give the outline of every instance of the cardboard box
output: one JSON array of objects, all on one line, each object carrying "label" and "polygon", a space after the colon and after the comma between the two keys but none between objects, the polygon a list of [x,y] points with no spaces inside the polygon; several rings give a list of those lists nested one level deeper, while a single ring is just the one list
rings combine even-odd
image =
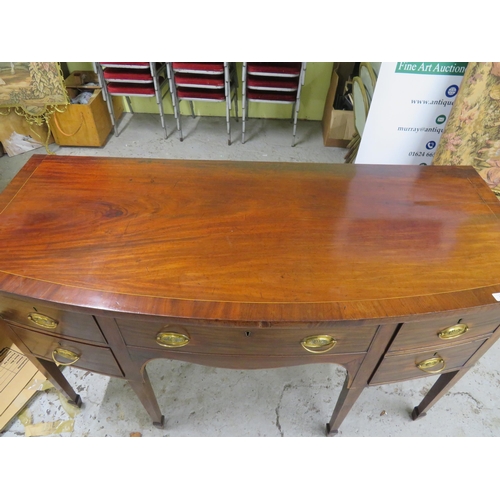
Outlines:
[{"label": "cardboard box", "polygon": [[35,367],[4,334],[0,329],[0,430],[3,430],[11,420],[17,416],[36,393],[46,379]]},{"label": "cardboard box", "polygon": [[92,71],[77,71],[70,74],[65,80],[65,85],[67,89],[71,88],[76,89],[90,89],[101,88],[98,77],[96,73]]},{"label": "cardboard box", "polygon": [[360,71],[356,68],[359,66],[359,63],[353,62],[335,62],[333,68],[338,76],[338,94],[342,94],[345,86],[347,82],[352,80],[352,77]]},{"label": "cardboard box", "polygon": [[48,128],[46,124],[40,125],[33,125],[29,123],[24,116],[19,115],[13,111],[5,115],[0,114],[0,141],[1,145],[0,150],[3,150],[10,157],[12,157],[35,149],[44,147],[46,142],[48,146],[54,142],[52,135],[48,137]]},{"label": "cardboard box", "polygon": [[[63,112],[56,112],[51,116],[50,125],[55,142],[62,146],[79,146],[102,147],[112,130],[112,124],[107,105],[103,98],[102,89],[98,86],[98,79],[96,73],[79,71],[71,74],[65,81],[68,94],[71,100],[83,91],[92,92],[92,96],[87,104],[69,104]],[[123,99],[114,97],[112,101],[117,121],[123,112]]]},{"label": "cardboard box", "polygon": [[323,139],[325,147],[337,147],[346,148],[355,133],[354,120],[354,115],[353,111],[341,110],[334,109],[334,103],[339,82],[339,78],[334,68],[332,75],[330,86],[327,96],[322,120],[323,130]]}]

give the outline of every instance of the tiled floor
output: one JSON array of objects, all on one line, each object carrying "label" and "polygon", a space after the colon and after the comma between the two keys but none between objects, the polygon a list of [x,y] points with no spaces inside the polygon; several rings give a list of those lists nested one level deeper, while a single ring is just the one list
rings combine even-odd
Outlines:
[{"label": "tiled floor", "polygon": [[[72,420],[73,431],[59,434],[65,436],[128,436],[132,433],[153,436],[322,436],[342,386],[345,372],[342,367],[323,364],[266,370],[246,371],[218,369],[167,360],[154,360],[148,366],[148,372],[166,420],[165,428],[161,431],[153,427],[146,412],[126,382],[70,368],[65,369],[66,375],[83,399],[83,406],[76,414],[68,413],[55,390],[40,391],[31,402],[26,416],[33,424]],[[285,121],[249,120],[246,144],[241,144],[239,126],[234,126],[232,146],[227,146],[224,118],[183,119],[185,139],[181,144],[174,130],[173,117],[168,120],[169,136],[165,141],[157,117],[153,115],[125,115],[120,124],[120,137],[111,136],[104,148],[74,148],[50,146],[56,154],[103,156],[343,163],[344,150],[323,147],[320,122],[299,122],[296,147],[291,147],[291,125]],[[500,436],[500,399],[499,342],[423,419],[413,422],[410,417],[411,411],[434,381],[436,377],[366,389],[341,427],[340,436]],[[32,154],[26,153],[12,158],[0,157],[0,189],[4,188]],[[25,426],[19,419],[14,419],[2,436],[25,436]],[[44,148],[33,152],[44,155]]]}]

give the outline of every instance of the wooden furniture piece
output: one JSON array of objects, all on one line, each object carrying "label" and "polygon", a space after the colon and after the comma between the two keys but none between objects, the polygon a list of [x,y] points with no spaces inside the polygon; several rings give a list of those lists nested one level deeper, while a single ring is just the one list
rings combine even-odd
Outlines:
[{"label": "wooden furniture piece", "polygon": [[480,357],[500,335],[500,306],[494,295],[500,292],[500,204],[472,167],[348,165],[99,158],[34,155],[0,196],[0,231],[2,242],[0,258],[0,327],[36,365],[75,405],[81,401],[55,364],[65,364],[128,380],[156,425],[162,426],[164,421],[147,376],[146,363],[155,358],[167,358],[220,367],[251,369],[332,362],[346,367],[348,375],[327,429],[333,435],[365,387],[441,373],[423,401],[414,409],[413,418],[421,417]]}]

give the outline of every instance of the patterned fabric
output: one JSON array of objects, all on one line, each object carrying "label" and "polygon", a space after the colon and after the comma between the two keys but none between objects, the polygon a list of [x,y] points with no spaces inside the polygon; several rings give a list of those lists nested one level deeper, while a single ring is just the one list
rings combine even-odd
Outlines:
[{"label": "patterned fabric", "polygon": [[51,62],[35,62],[9,63],[1,62],[0,67],[0,108],[21,108],[26,112],[33,115],[43,114],[47,106],[64,105],[68,103],[67,95],[59,64]]},{"label": "patterned fabric", "polygon": [[471,62],[467,67],[462,83],[436,151],[433,161],[434,165],[473,165],[497,196],[500,197],[500,63],[496,62],[481,63]]},{"label": "patterned fabric", "polygon": [[[66,90],[60,64],[55,62],[0,62],[0,109],[0,114],[5,116],[12,115],[18,115],[24,117],[31,129],[33,140],[38,143],[34,137],[40,135],[36,132],[35,127],[42,127],[47,131],[43,142],[48,153],[52,154],[48,147],[51,136],[49,121],[51,115],[56,112],[63,112],[69,103],[69,99]],[[7,118],[11,121],[16,118]]]}]

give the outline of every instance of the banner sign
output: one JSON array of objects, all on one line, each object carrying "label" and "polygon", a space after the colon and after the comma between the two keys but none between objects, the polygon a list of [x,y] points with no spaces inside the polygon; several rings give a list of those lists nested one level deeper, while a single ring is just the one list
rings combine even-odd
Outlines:
[{"label": "banner sign", "polygon": [[456,96],[468,63],[464,62],[398,62],[394,63],[382,63],[355,164],[431,164],[435,151]]}]

